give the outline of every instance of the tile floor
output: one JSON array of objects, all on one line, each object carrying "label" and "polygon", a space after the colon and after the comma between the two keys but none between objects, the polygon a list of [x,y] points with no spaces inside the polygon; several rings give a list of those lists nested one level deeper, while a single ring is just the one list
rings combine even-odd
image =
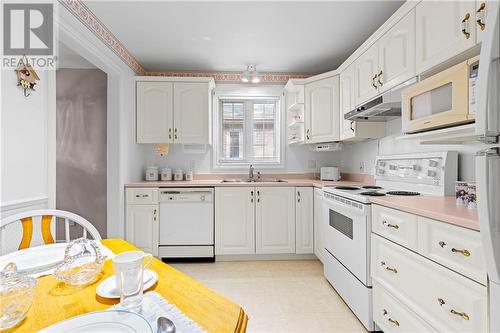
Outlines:
[{"label": "tile floor", "polygon": [[243,307],[250,319],[248,325],[247,332],[367,332],[340,297],[323,276],[323,266],[318,260],[302,260],[300,261],[258,261],[173,264],[176,268],[205,284]]}]

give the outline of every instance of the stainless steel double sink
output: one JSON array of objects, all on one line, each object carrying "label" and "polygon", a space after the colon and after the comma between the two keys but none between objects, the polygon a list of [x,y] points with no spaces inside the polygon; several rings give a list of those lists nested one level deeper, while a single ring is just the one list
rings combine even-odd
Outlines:
[{"label": "stainless steel double sink", "polygon": [[225,179],[220,182],[225,183],[273,183],[286,182],[285,180],[279,179],[274,179],[276,178],[271,179],[257,178],[253,179],[247,178],[249,179]]}]

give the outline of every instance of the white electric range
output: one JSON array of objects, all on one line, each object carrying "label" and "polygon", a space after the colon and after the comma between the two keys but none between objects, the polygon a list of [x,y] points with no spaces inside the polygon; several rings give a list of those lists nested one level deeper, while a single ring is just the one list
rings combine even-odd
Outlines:
[{"label": "white electric range", "polygon": [[375,186],[341,186],[324,188],[323,213],[323,221],[325,249],[324,272],[326,278],[348,305],[369,332],[375,330],[372,314],[372,299],[370,267],[371,202],[369,198],[383,196],[406,195],[452,195],[457,177],[458,153],[452,151],[425,153],[377,156],[375,166]]}]

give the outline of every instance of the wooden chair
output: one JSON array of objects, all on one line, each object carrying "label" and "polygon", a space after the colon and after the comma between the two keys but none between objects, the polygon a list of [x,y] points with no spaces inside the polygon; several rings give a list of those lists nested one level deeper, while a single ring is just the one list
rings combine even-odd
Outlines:
[{"label": "wooden chair", "polygon": [[95,227],[86,219],[76,214],[62,210],[48,209],[42,209],[18,213],[4,218],[0,220],[0,231],[8,225],[13,223],[20,222],[22,225],[22,239],[18,248],[20,250],[30,247],[33,234],[33,218],[40,217],[41,235],[45,244],[55,243],[55,241],[51,231],[51,222],[55,219],[56,223],[62,219],[64,219],[65,227],[65,238],[66,242],[70,242],[70,222],[73,222],[79,225],[83,228],[83,237],[87,239],[88,233],[94,240],[101,240],[101,236]]}]

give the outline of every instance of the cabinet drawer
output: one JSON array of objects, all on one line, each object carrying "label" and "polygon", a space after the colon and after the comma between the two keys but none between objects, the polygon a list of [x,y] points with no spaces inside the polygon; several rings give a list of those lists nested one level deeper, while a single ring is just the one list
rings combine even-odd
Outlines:
[{"label": "cabinet drawer", "polygon": [[374,280],[390,292],[428,323],[438,331],[467,332],[485,332],[487,328],[487,291],[486,287],[427,259],[413,252],[376,235],[372,233],[372,276]]},{"label": "cabinet drawer", "polygon": [[487,279],[485,263],[481,243],[480,233],[476,231],[471,230],[432,220],[424,217],[418,217],[419,233],[418,240],[418,252],[423,255],[441,264],[483,284],[486,285]]},{"label": "cabinet drawer", "polygon": [[404,305],[391,295],[377,283],[373,282],[373,315],[375,323],[386,333],[393,332],[432,332],[436,331]]},{"label": "cabinet drawer", "polygon": [[412,214],[389,208],[377,205],[372,205],[372,231],[410,249],[416,250],[417,246],[417,216]]},{"label": "cabinet drawer", "polygon": [[153,204],[158,202],[158,188],[127,188],[126,192],[127,204]]}]

